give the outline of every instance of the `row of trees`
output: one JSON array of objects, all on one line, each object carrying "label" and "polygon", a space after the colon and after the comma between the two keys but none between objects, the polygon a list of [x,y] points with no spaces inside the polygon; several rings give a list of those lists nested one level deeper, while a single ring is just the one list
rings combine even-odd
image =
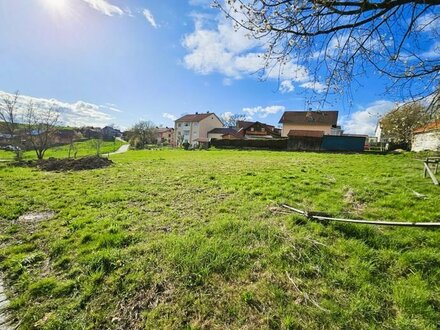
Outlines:
[{"label": "row of trees", "polygon": [[0,128],[3,133],[8,135],[8,140],[16,154],[16,159],[19,160],[22,158],[22,150],[31,147],[36,153],[38,159],[43,159],[46,150],[52,145],[54,136],[57,130],[60,116],[59,111],[53,107],[42,109],[36,109],[32,101],[22,108],[19,103],[19,93],[17,92],[13,95],[5,95],[0,102]]}]

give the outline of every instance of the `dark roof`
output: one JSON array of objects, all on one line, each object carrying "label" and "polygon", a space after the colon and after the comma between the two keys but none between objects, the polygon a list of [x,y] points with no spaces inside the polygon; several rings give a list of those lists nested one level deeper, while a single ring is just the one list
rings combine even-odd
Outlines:
[{"label": "dark roof", "polygon": [[215,128],[208,132],[208,134],[233,134],[237,133],[237,130],[233,128],[228,128],[222,127],[224,128]]},{"label": "dark roof", "polygon": [[272,125],[271,125],[263,123],[256,121],[237,121],[237,127],[241,129],[242,127],[245,131],[246,130],[256,124],[260,124],[271,130],[273,130],[276,128]]},{"label": "dark roof", "polygon": [[211,115],[216,115],[213,113],[205,113],[201,114],[195,113],[197,114],[188,114],[176,120],[176,122],[198,122],[210,116]]},{"label": "dark roof", "polygon": [[233,136],[239,139],[243,139],[243,135],[236,131],[234,132],[229,132],[222,135],[222,137],[229,135]]},{"label": "dark roof", "polygon": [[328,125],[337,125],[338,111],[285,111],[280,119],[279,123],[284,123],[304,125],[313,125],[317,124]]},{"label": "dark roof", "polygon": [[290,130],[288,134],[289,137],[321,137],[324,135],[324,131],[303,130],[302,130]]}]

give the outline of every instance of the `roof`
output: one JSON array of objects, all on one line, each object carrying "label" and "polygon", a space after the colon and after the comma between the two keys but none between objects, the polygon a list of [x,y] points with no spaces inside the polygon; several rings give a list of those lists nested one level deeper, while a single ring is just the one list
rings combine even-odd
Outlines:
[{"label": "roof", "polygon": [[418,128],[413,131],[413,133],[422,133],[435,130],[439,130],[440,128],[440,121],[437,121]]},{"label": "roof", "polygon": [[162,127],[158,127],[157,130],[158,133],[162,133],[169,132],[174,130],[174,128]]},{"label": "roof", "polygon": [[229,132],[225,134],[222,135],[222,137],[224,137],[230,135],[235,137],[239,139],[243,139],[243,135],[236,131],[234,132]]},{"label": "roof", "polygon": [[288,134],[289,137],[316,137],[320,138],[324,135],[324,131],[305,130],[290,130]]},{"label": "roof", "polygon": [[208,134],[233,134],[237,133],[237,130],[233,128],[226,128],[222,127],[224,128],[215,128],[208,132]]},{"label": "roof", "polygon": [[237,121],[237,127],[241,129],[241,128],[245,130],[246,130],[256,124],[258,124],[262,125],[271,130],[273,130],[276,128],[272,125],[267,124],[257,121]]},{"label": "roof", "polygon": [[199,142],[205,143],[210,141],[208,140],[210,139],[201,137],[199,138],[194,139],[194,141]]},{"label": "roof", "polygon": [[285,111],[280,119],[279,123],[286,123],[304,125],[314,125],[318,124],[325,125],[336,125],[338,118],[338,111]]},{"label": "roof", "polygon": [[211,115],[216,115],[213,113],[205,113],[201,114],[197,113],[195,114],[188,114],[176,120],[176,122],[199,122],[208,117]]}]

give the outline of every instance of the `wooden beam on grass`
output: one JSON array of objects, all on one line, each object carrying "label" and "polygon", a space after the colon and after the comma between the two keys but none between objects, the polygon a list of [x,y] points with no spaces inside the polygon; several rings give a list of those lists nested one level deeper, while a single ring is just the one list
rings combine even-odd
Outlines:
[{"label": "wooden beam on grass", "polygon": [[282,204],[283,207],[290,210],[302,215],[310,219],[321,221],[329,221],[359,224],[377,225],[394,226],[420,227],[431,228],[440,228],[440,223],[428,222],[403,222],[381,221],[357,220],[350,219],[336,218],[328,217],[326,216],[314,215],[311,213],[297,209],[285,204]]},{"label": "wooden beam on grass", "polygon": [[426,173],[428,173],[431,178],[431,179],[434,184],[435,185],[439,185],[439,183],[434,173],[433,174],[428,164],[428,162],[424,162],[424,175],[426,178]]}]

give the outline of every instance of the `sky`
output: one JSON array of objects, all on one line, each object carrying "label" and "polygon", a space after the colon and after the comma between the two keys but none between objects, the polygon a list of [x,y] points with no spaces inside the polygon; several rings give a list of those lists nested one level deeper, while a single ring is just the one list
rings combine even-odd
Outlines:
[{"label": "sky", "polygon": [[[309,102],[321,91],[321,86],[312,84],[306,70],[289,63],[296,73],[282,80],[274,73],[262,81],[256,73],[261,65],[258,42],[248,38],[244,32],[234,30],[232,23],[224,18],[217,9],[209,6],[209,0],[0,0],[0,94],[20,92],[22,105],[31,100],[40,107],[54,105],[59,108],[65,125],[76,126],[89,125],[104,126],[112,123],[125,130],[139,120],[150,120],[158,125],[173,126],[173,120],[187,113],[211,111],[219,115],[235,113],[246,114],[249,118],[271,124],[277,124],[284,110],[306,110],[314,104]],[[323,110],[339,110],[339,125],[348,133],[373,134],[378,116],[393,108],[396,103],[384,93],[386,80],[373,74],[361,79],[353,91],[352,102],[336,101]]]}]

